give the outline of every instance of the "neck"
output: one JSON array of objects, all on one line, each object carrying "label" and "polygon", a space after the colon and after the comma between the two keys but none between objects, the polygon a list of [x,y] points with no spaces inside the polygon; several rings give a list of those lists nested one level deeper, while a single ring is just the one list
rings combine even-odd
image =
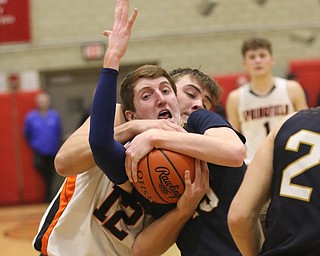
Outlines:
[{"label": "neck", "polygon": [[47,111],[48,110],[39,110],[40,114],[42,115],[46,115]]},{"label": "neck", "polygon": [[264,95],[268,93],[273,87],[274,85],[274,77],[273,75],[269,75],[267,76],[263,76],[255,77],[251,78],[250,87],[252,91],[259,95]]}]

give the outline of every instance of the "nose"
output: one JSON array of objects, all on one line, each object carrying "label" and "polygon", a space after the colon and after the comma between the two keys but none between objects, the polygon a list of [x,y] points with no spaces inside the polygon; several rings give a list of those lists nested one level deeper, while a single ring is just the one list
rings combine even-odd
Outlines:
[{"label": "nose", "polygon": [[203,108],[203,104],[202,99],[198,99],[196,100],[195,100],[193,105],[192,106],[192,110],[194,111],[200,109],[201,109]]},{"label": "nose", "polygon": [[260,56],[256,56],[254,59],[255,62],[260,62],[261,61],[261,57]]},{"label": "nose", "polygon": [[163,106],[162,105],[166,104],[166,97],[159,91],[156,92],[157,98],[157,103],[159,106]]}]

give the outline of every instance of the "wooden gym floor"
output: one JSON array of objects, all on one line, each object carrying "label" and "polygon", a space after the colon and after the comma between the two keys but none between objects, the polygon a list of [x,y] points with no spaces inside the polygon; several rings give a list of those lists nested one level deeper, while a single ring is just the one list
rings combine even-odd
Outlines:
[{"label": "wooden gym floor", "polygon": [[[37,231],[38,226],[41,218],[44,212],[47,207],[47,204],[33,204],[35,205],[13,206],[0,207],[0,256],[13,256],[17,255],[30,256],[37,256],[40,254],[32,248],[32,242],[33,238]],[[162,256],[176,256],[180,255],[178,250],[174,245]]]}]

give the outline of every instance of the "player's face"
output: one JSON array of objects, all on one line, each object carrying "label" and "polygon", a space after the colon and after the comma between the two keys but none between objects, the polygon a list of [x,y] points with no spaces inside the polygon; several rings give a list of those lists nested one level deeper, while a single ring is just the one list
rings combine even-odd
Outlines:
[{"label": "player's face", "polygon": [[128,111],[126,115],[129,120],[136,119],[169,119],[173,122],[179,124],[181,123],[180,114],[177,99],[175,94],[168,80],[164,77],[160,77],[155,79],[142,78],[138,80],[134,88],[134,100],[135,112]]},{"label": "player's face", "polygon": [[244,67],[245,67],[250,75],[251,76],[259,76],[268,74],[272,72],[272,68],[274,64],[275,63],[274,58],[268,50],[263,48],[260,48],[256,50],[251,50],[247,51],[244,57],[243,62]]},{"label": "player's face", "polygon": [[177,96],[182,122],[186,123],[189,116],[193,111],[204,108],[207,109],[211,109],[212,103],[209,91],[204,89],[195,81],[188,75],[182,77],[176,82],[177,90]]}]

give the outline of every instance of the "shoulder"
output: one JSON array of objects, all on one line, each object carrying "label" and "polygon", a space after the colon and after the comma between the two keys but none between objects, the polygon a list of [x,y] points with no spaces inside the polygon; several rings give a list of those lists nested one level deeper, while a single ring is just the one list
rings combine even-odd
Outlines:
[{"label": "shoulder", "polygon": [[230,125],[226,119],[220,115],[212,111],[204,109],[200,109],[192,113],[191,114],[188,119],[186,127],[185,127],[188,132],[194,132],[196,133],[203,134],[207,129],[215,127],[221,127],[230,126]]},{"label": "shoulder", "polygon": [[292,80],[287,80],[287,86],[289,91],[292,90],[296,90],[298,87],[298,89],[303,87],[296,81]]},{"label": "shoulder", "polygon": [[230,109],[234,109],[237,108],[239,100],[240,90],[240,88],[239,88],[232,90],[228,95],[226,101],[226,106],[228,112]]},{"label": "shoulder", "polygon": [[236,88],[238,89],[235,89],[231,91],[230,92],[228,95],[227,100],[234,100],[239,98],[240,88]]},{"label": "shoulder", "polygon": [[58,111],[54,109],[50,109],[49,111],[50,115],[54,116],[59,117],[60,115]]},{"label": "shoulder", "polygon": [[28,120],[36,117],[37,115],[38,117],[38,111],[36,110],[33,110],[29,111],[26,115],[26,120]]},{"label": "shoulder", "polygon": [[289,96],[296,110],[298,110],[303,109],[308,107],[307,105],[307,101],[305,92],[302,86],[296,81],[291,80],[287,80],[287,88]]}]

